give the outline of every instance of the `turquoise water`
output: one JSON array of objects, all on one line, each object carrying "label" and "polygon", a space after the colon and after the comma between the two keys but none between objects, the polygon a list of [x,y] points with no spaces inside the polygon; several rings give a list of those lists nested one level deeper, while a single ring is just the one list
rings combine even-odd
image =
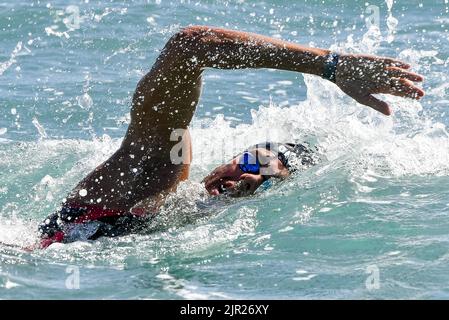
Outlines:
[{"label": "turquoise water", "polygon": [[[0,299],[144,298],[167,299],[247,299],[258,298],[281,299],[355,299],[449,298],[449,126],[447,70],[449,62],[449,1],[394,1],[216,1],[30,1],[0,2],[0,242],[27,246],[37,238],[36,225],[57,207],[66,194],[81,178],[116,150],[129,122],[130,99],[138,80],[151,66],[167,39],[181,27],[190,24],[205,24],[256,32],[314,46],[350,52],[374,53],[404,59],[427,78],[423,86],[428,95],[420,102],[389,97],[395,115],[387,118],[355,103],[332,84],[311,76],[271,70],[222,71],[210,70],[206,72],[203,94],[192,125],[194,156],[191,178],[171,197],[156,223],[144,234],[63,245],[55,244],[46,250],[28,253],[0,244]],[[208,199],[199,181],[223,159],[222,148],[225,144],[231,154],[268,137],[274,140],[306,140],[318,146],[323,160],[315,167],[247,199]]]}]

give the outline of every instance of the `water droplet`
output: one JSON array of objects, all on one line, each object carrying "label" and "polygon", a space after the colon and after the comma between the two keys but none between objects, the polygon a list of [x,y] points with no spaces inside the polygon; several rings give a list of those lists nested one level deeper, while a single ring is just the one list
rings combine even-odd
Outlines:
[{"label": "water droplet", "polygon": [[77,97],[77,101],[79,106],[84,109],[88,109],[93,105],[93,101],[89,94],[87,93],[85,93],[81,96]]}]

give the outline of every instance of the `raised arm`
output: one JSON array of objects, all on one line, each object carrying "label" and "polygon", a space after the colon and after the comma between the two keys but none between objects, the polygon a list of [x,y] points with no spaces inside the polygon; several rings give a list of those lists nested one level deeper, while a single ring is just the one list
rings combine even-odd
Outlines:
[{"label": "raised arm", "polygon": [[[182,142],[186,143],[181,150],[181,162],[173,161],[172,153],[179,141],[170,139],[174,129],[186,129],[192,119],[201,91],[201,73],[207,67],[228,69],[249,68],[273,68],[319,75],[328,74],[328,50],[309,48],[256,34],[201,26],[183,28],[169,40],[149,73],[141,79],[134,94],[130,125],[121,147],[118,151],[81,181],[67,198],[67,203],[101,203],[109,208],[125,210],[145,199],[151,199],[157,202],[162,193],[174,190],[179,182],[188,177],[191,150],[188,130],[184,131]],[[386,93],[415,98],[423,95],[422,90],[414,86],[411,81],[421,81],[422,77],[406,70],[409,66],[399,61],[378,57],[347,55],[342,54],[337,64],[332,64],[332,73],[336,84],[351,97],[386,114],[390,113],[389,105],[372,97],[373,93]],[[87,195],[79,193],[83,190],[87,191]]]},{"label": "raised arm", "polygon": [[[151,70],[139,83],[133,100],[132,121],[129,131],[140,136],[144,139],[157,129],[158,132],[165,131],[167,138],[173,128],[186,128],[192,118],[201,90],[201,73],[206,67],[226,69],[261,68],[272,68],[312,74],[321,76],[324,71],[324,65],[330,50],[310,48],[257,34],[204,26],[192,26],[183,29],[174,35],[168,42]],[[410,66],[394,59],[363,55],[341,54],[335,71],[335,83],[346,93],[357,101],[373,108],[387,115],[391,113],[389,106],[384,102],[374,98],[372,94],[382,93],[418,99],[424,95],[423,91],[414,85],[412,81],[422,81],[422,77],[407,70]]]}]

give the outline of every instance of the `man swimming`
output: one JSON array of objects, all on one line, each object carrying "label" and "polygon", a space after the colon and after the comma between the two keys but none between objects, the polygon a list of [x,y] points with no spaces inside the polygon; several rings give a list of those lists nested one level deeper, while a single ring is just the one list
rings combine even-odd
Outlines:
[{"label": "man swimming", "polygon": [[[48,217],[39,227],[42,236],[41,247],[46,247],[55,242],[69,242],[77,240],[95,239],[101,236],[116,236],[135,231],[150,217],[156,214],[166,195],[176,190],[178,184],[188,178],[192,153],[188,127],[195,110],[201,93],[202,73],[207,68],[230,69],[259,68],[270,68],[318,75],[333,82],[348,95],[357,101],[387,115],[391,114],[390,106],[372,95],[380,93],[419,99],[424,95],[424,91],[414,85],[413,81],[423,81],[422,76],[408,71],[409,65],[398,60],[373,56],[333,53],[327,50],[306,47],[256,34],[203,26],[190,26],[179,31],[169,40],[150,71],[139,81],[132,100],[131,121],[120,148],[107,160],[95,169],[77,185],[63,202],[61,210]],[[285,178],[300,165],[313,164],[310,150],[305,145],[267,142],[249,148],[226,163],[213,170],[203,181],[208,192],[212,195],[227,193],[236,196],[252,194],[264,181],[274,177]],[[178,140],[171,139],[172,133],[182,131],[182,161],[174,160],[174,151],[178,146]]]}]

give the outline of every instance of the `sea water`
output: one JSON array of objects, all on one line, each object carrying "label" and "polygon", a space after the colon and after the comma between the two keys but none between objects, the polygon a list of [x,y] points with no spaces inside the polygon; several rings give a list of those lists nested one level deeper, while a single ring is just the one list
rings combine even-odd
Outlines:
[{"label": "sea water", "polygon": [[[0,3],[0,242],[0,299],[85,299],[102,298],[125,299],[356,299],[449,298],[449,89],[447,70],[449,62],[449,4],[447,0],[328,1],[170,0],[127,1],[16,0]],[[313,76],[274,70],[205,71],[202,96],[191,126],[194,158],[189,181],[181,184],[175,194],[171,195],[152,229],[142,234],[67,244],[55,244],[46,250],[26,252],[6,244],[25,246],[37,240],[37,224],[58,207],[66,195],[81,179],[117,149],[129,123],[131,97],[139,79],[148,71],[167,40],[181,27],[191,24],[209,25],[254,32],[307,45],[344,52],[378,54],[404,60],[425,77],[423,87],[427,94],[420,102],[389,96],[382,97],[391,104],[394,114],[388,118],[346,97],[335,85]],[[276,141],[307,141],[318,148],[322,160],[317,165],[246,199],[209,199],[200,180],[229,156],[267,138]]]}]

